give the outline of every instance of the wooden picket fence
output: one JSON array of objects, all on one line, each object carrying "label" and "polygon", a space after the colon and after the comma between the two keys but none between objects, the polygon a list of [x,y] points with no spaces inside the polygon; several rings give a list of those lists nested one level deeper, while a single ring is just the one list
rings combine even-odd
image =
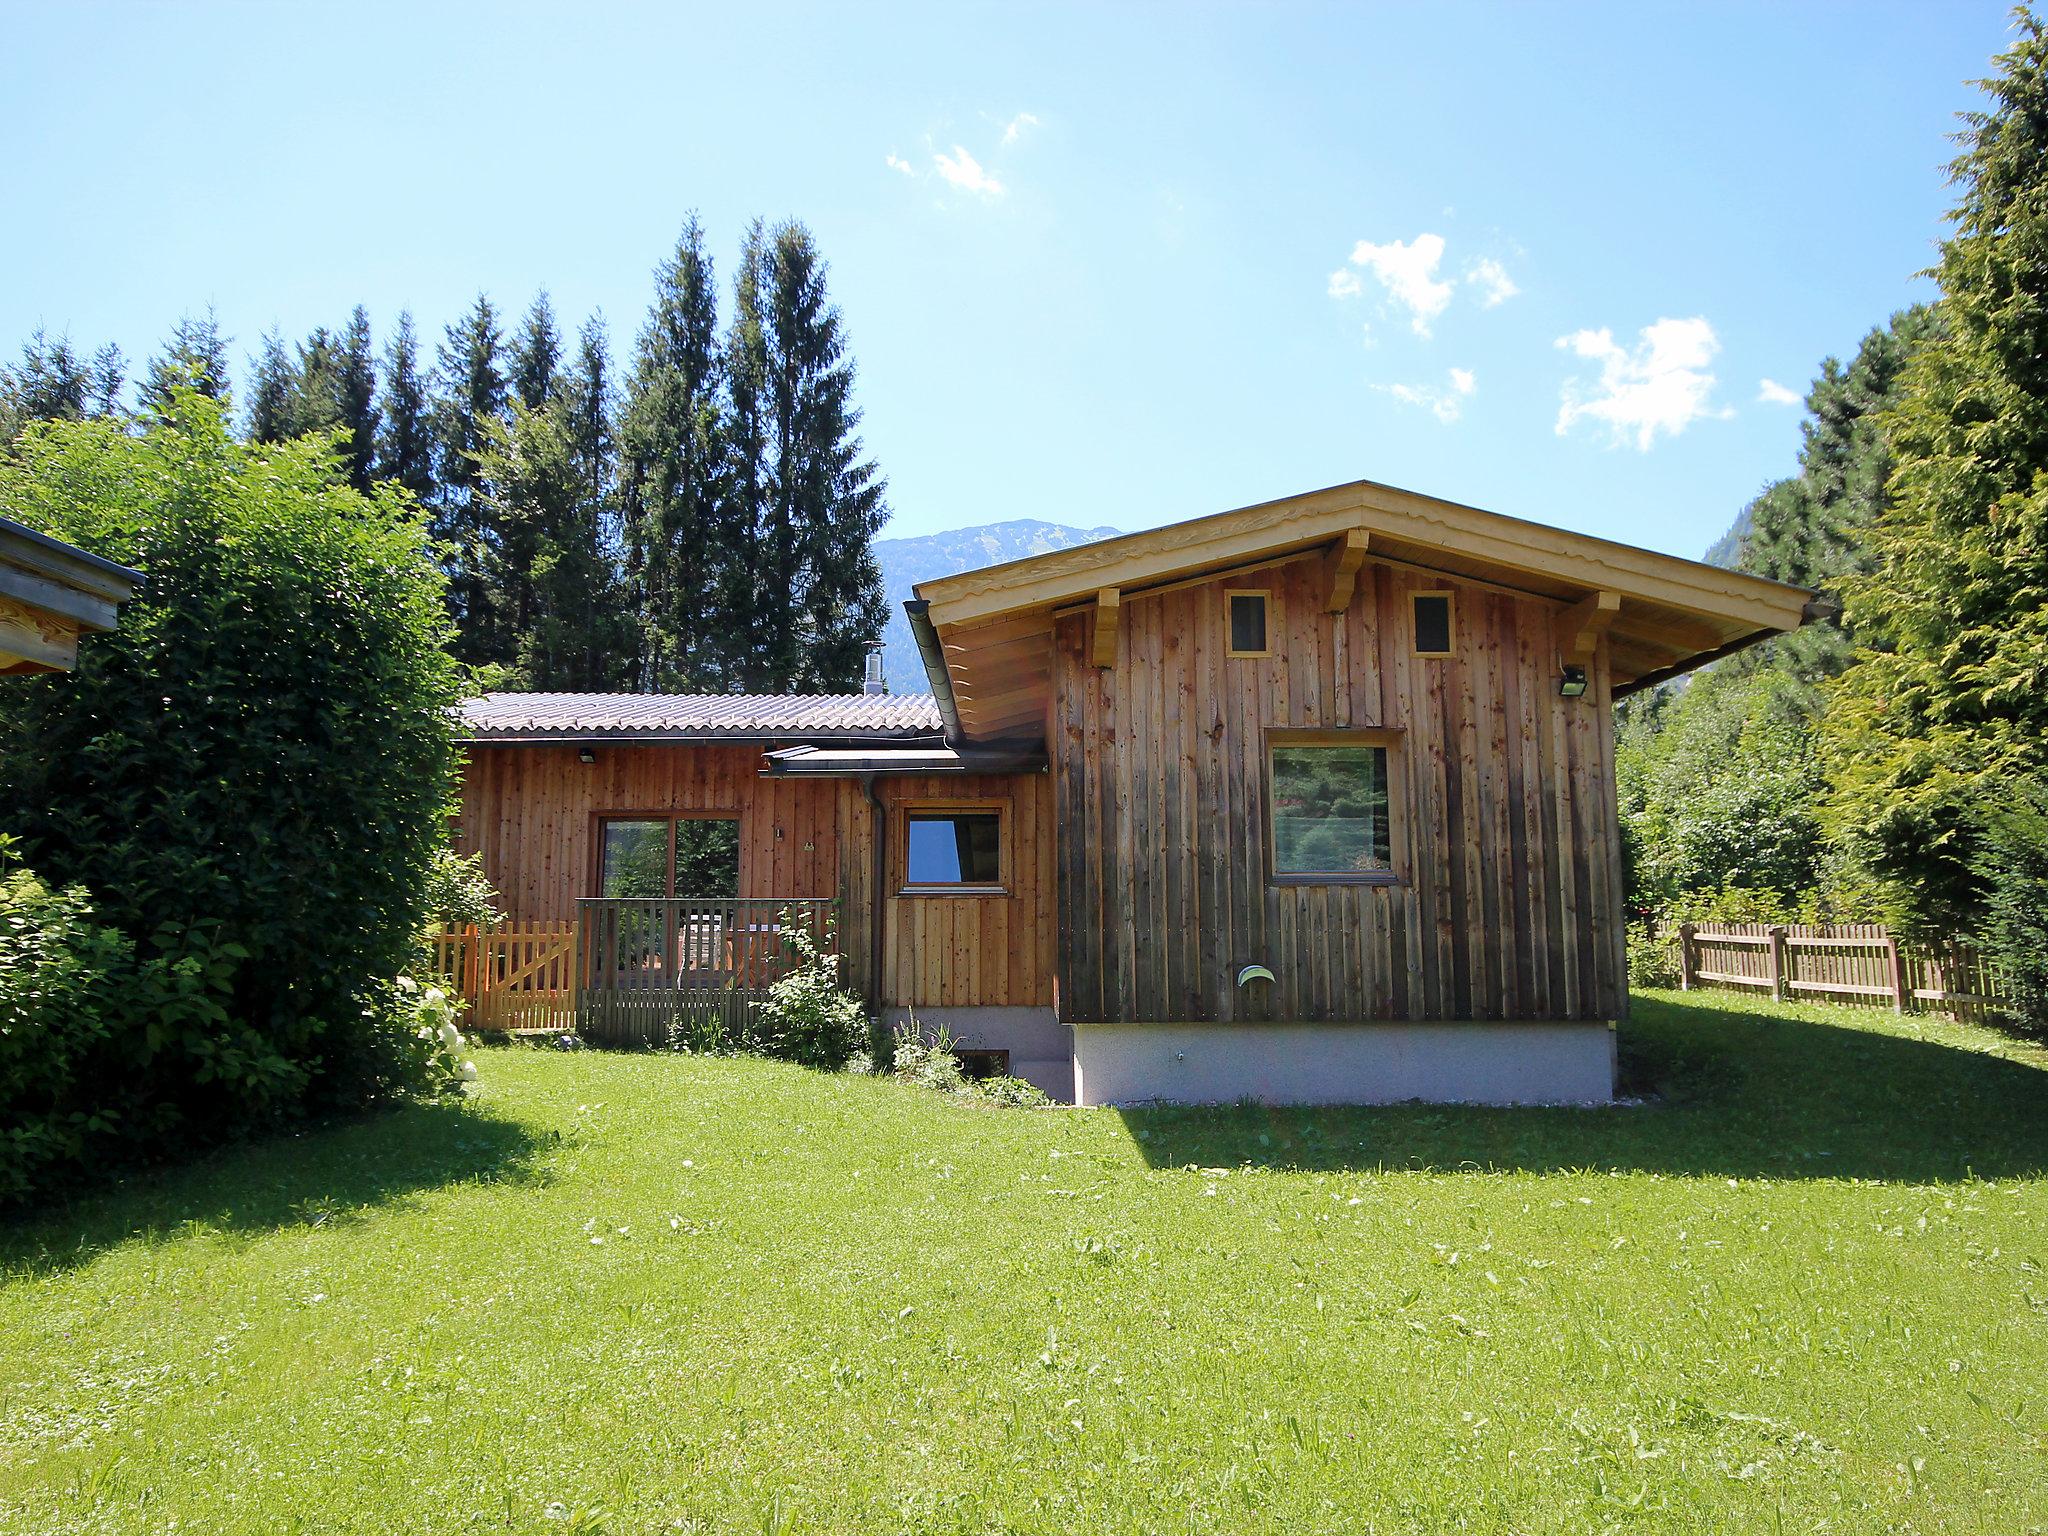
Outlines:
[{"label": "wooden picket fence", "polygon": [[1766,992],[1778,1000],[1805,1000],[1933,1013],[1971,1021],[1992,1020],[2006,1015],[2011,992],[2000,969],[1967,941],[1920,942],[1904,940],[1878,924],[1703,924],[1679,924],[1675,934],[1676,962],[1683,990],[1711,987]]},{"label": "wooden picket fence", "polygon": [[576,924],[564,923],[500,929],[469,925],[443,931],[432,938],[435,968],[443,983],[470,1005],[463,1027],[517,1033],[567,1033],[576,1029]]}]

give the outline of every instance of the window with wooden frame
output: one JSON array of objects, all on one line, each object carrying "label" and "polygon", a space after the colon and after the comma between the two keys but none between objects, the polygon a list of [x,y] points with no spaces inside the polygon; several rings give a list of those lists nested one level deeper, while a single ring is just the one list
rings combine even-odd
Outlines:
[{"label": "window with wooden frame", "polygon": [[1007,806],[999,801],[980,802],[930,802],[907,804],[900,808],[896,824],[901,895],[1002,894],[1009,867]]},{"label": "window with wooden frame", "polygon": [[1394,883],[1393,783],[1398,767],[1399,733],[1375,730],[1294,731],[1276,729],[1267,733],[1267,786],[1269,865],[1273,882],[1280,884]]},{"label": "window with wooden frame", "polygon": [[1271,656],[1271,612],[1270,591],[1261,589],[1237,589],[1225,591],[1228,656],[1234,658],[1259,658]]},{"label": "window with wooden frame", "polygon": [[697,897],[727,899],[738,896],[740,848],[738,817],[625,813],[598,818],[595,887],[598,896],[618,898]]},{"label": "window with wooden frame", "polygon": [[1448,656],[1455,653],[1456,594],[1448,589],[1411,593],[1411,610],[1414,654],[1421,656]]}]

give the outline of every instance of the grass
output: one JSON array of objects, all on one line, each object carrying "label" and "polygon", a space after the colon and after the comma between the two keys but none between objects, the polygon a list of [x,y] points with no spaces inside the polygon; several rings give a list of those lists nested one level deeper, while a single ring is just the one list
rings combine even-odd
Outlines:
[{"label": "grass", "polygon": [[489,1052],[480,1096],[249,1147],[43,1215],[0,1236],[0,1531],[1429,1532],[2028,1532],[2048,1518],[2048,1058],[1985,1032],[1878,1015],[1652,994],[1623,1036],[1631,1080],[1663,1091],[1645,1107],[1602,1110],[989,1111],[895,1085],[738,1060]]}]

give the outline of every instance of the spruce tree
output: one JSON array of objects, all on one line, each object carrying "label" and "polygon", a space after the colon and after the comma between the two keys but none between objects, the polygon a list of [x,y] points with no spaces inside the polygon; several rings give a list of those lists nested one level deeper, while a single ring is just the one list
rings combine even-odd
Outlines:
[{"label": "spruce tree", "polygon": [[340,358],[335,339],[326,327],[318,327],[298,346],[287,418],[289,436],[333,432],[342,426]]},{"label": "spruce tree", "polygon": [[765,580],[757,585],[757,637],[762,643],[746,686],[770,692],[847,690],[859,684],[866,651],[882,631],[885,598],[872,543],[887,515],[884,486],[855,432],[861,416],[852,403],[854,370],[842,337],[839,311],[826,297],[826,267],[808,230],[798,222],[779,225],[770,236],[763,310],[767,371],[766,433],[773,463],[762,549]]},{"label": "spruce tree", "polygon": [[428,381],[421,373],[416,332],[410,312],[401,312],[385,360],[378,409],[376,476],[407,488],[423,505],[432,503],[435,493],[433,438],[428,412]]},{"label": "spruce tree", "polygon": [[734,309],[723,352],[725,418],[723,484],[719,530],[723,558],[714,599],[727,620],[722,640],[724,672],[749,681],[770,670],[789,634],[770,633],[776,622],[787,626],[794,569],[792,540],[769,544],[774,468],[769,435],[770,398],[768,338],[762,311],[764,293],[771,282],[768,243],[763,220],[753,219],[744,236],[734,282]]},{"label": "spruce tree", "polygon": [[40,325],[23,345],[21,364],[5,376],[5,391],[13,414],[20,420],[79,420],[86,416],[95,391],[90,370],[80,358],[66,336],[49,337]]},{"label": "spruce tree", "polygon": [[259,353],[251,361],[250,397],[245,431],[249,440],[258,443],[282,442],[293,436],[294,402],[298,389],[298,374],[281,338],[274,330],[265,334]]},{"label": "spruce tree", "polygon": [[508,346],[507,380],[512,398],[534,411],[544,405],[555,392],[561,349],[561,339],[548,294],[543,290],[538,295]]},{"label": "spruce tree", "polygon": [[1887,505],[1872,528],[1877,569],[1847,583],[1849,618],[1870,652],[1837,683],[1826,725],[1833,831],[1881,882],[1897,918],[1932,927],[1969,924],[1981,911],[1981,814],[2013,783],[2048,758],[2048,40],[2033,15],[2020,12],[2015,45],[1999,58],[1988,110],[1969,114],[1951,177],[1961,194],[1939,262],[1938,339],[1918,349],[1905,367],[1901,403],[1883,423],[1894,466]]},{"label": "spruce tree", "polygon": [[108,342],[95,352],[90,366],[87,405],[88,416],[100,419],[116,418],[122,414],[121,397],[126,381],[126,363],[120,347]]},{"label": "spruce tree", "polygon": [[169,405],[173,386],[192,387],[209,398],[226,403],[230,397],[230,370],[227,339],[221,333],[216,315],[210,307],[204,318],[180,317],[162,354],[150,360],[139,392],[138,407],[146,417],[160,417]]},{"label": "spruce tree", "polygon": [[471,663],[510,661],[511,649],[498,621],[494,587],[498,540],[488,506],[478,494],[480,458],[491,443],[491,424],[504,420],[507,400],[497,313],[487,297],[480,294],[468,314],[448,328],[439,352],[437,388],[431,413],[434,433],[437,492],[433,521],[434,535],[444,543],[452,615],[458,627],[457,657]]},{"label": "spruce tree", "polygon": [[656,270],[656,296],[638,340],[633,368],[628,378],[619,431],[621,503],[627,549],[627,574],[641,637],[633,684],[644,691],[721,690],[727,683],[720,661],[723,620],[710,600],[725,556],[714,540],[720,506],[717,317],[711,262],[703,254],[701,228],[693,215],[686,224],[673,257]]},{"label": "spruce tree", "polygon": [[335,347],[333,385],[338,425],[349,435],[342,454],[349,482],[356,490],[367,492],[374,481],[378,413],[376,403],[376,366],[371,328],[365,307],[357,304]]}]

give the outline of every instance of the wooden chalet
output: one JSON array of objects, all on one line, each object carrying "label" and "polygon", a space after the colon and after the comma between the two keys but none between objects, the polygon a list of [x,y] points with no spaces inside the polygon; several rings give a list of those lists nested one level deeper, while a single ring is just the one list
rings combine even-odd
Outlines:
[{"label": "wooden chalet", "polygon": [[1762,579],[1361,482],[919,584],[909,610],[932,692],[792,698],[496,695],[471,703],[459,843],[482,856],[516,922],[576,924],[582,989],[645,994],[602,1024],[628,1036],[743,985],[791,911],[831,914],[849,982],[884,1016],[944,1026],[979,1058],[1083,1103],[1171,1100],[1580,1102],[1611,1095],[1614,1025],[1628,1010],[1611,711],[1614,699],[1803,623],[1812,594]]}]

